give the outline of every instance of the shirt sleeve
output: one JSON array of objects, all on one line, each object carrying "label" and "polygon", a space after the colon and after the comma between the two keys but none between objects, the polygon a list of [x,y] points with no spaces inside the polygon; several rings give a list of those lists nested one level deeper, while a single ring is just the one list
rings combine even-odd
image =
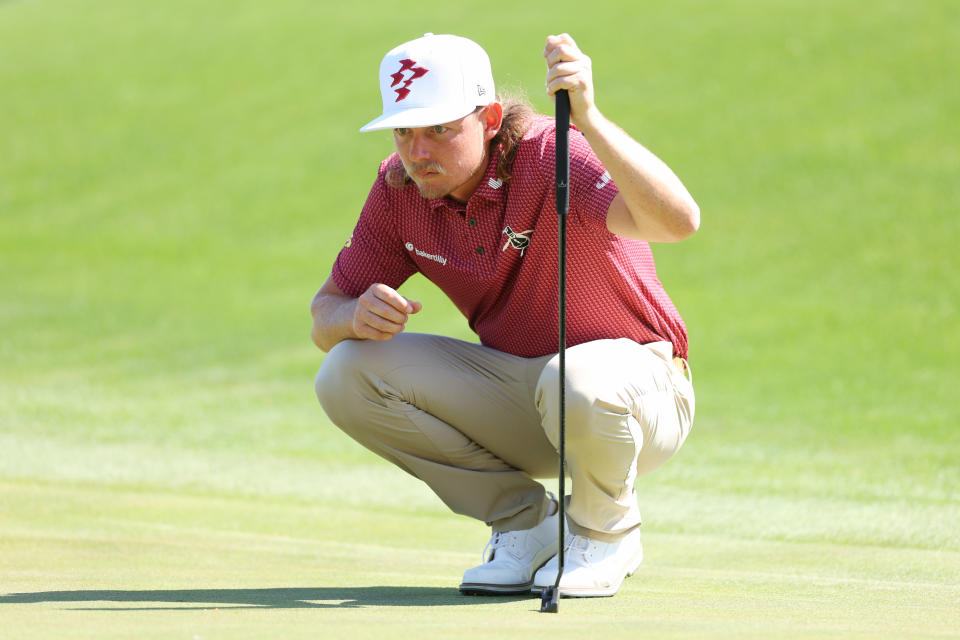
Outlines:
[{"label": "shirt sleeve", "polygon": [[339,254],[332,269],[332,277],[337,286],[348,296],[358,297],[374,283],[382,283],[397,290],[417,269],[415,263],[411,260],[401,241],[396,213],[391,206],[384,177],[387,161],[381,165],[378,177],[367,198],[351,237]]},{"label": "shirt sleeve", "polygon": [[609,233],[606,224],[607,212],[612,201],[619,192],[609,173],[597,157],[583,134],[572,126],[569,135],[570,165],[570,213],[578,218],[582,224],[604,234]]}]

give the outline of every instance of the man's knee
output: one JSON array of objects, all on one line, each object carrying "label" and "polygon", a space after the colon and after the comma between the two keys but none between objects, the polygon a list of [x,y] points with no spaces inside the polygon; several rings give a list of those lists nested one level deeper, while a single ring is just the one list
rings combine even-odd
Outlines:
[{"label": "man's knee", "polygon": [[355,401],[357,378],[357,372],[361,370],[363,357],[362,341],[352,340],[344,340],[333,347],[325,357],[315,379],[315,392],[320,405],[334,423],[340,423],[339,417]]},{"label": "man's knee", "polygon": [[[596,437],[621,440],[626,444],[636,435],[627,420],[632,416],[637,421],[649,420],[656,421],[657,415],[643,415],[647,411],[658,412],[659,408],[644,400],[670,395],[670,384],[664,364],[646,348],[628,340],[599,340],[569,348],[566,355],[565,388],[566,436],[571,441]],[[538,382],[538,405],[548,437],[555,443],[555,434],[559,401],[559,358],[554,356],[547,364]]]},{"label": "man's knee", "polygon": [[[590,367],[578,366],[568,358],[565,376],[564,410],[565,418],[565,436],[568,441],[588,440],[598,434],[598,430],[607,431],[611,417],[616,421],[625,420],[630,414],[630,410],[615,387],[609,384],[609,380]],[[537,393],[537,404],[547,436],[554,445],[558,445],[559,405],[559,364],[555,357],[545,367],[538,382]]]}]

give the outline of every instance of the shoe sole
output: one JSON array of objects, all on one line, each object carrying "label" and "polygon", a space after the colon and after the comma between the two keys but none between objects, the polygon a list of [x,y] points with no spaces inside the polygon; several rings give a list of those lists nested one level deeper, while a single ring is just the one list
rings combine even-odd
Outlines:
[{"label": "shoe sole", "polygon": [[[517,595],[530,594],[535,590],[533,579],[525,583],[506,585],[490,583],[462,583],[459,587],[459,591],[464,595],[491,596]],[[551,556],[536,566],[531,575],[535,575],[538,570],[544,566],[553,557]]]},{"label": "shoe sole", "polygon": [[532,581],[525,584],[505,585],[474,583],[464,583],[459,586],[460,593],[464,595],[489,596],[523,595],[531,593]]},{"label": "shoe sole", "polygon": [[[613,586],[602,589],[561,587],[558,594],[562,597],[610,597],[616,594],[625,579],[633,575],[639,568],[642,563],[642,555],[627,572],[622,579]],[[530,589],[534,593],[541,594],[546,587],[535,585]]]}]

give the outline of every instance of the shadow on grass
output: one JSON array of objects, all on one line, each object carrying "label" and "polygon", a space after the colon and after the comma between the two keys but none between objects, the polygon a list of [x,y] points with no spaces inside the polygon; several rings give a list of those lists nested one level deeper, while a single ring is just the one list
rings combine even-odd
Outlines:
[{"label": "shadow on grass", "polygon": [[257,589],[126,590],[96,590],[54,591],[0,595],[0,604],[71,603],[150,603],[150,606],[122,606],[70,607],[76,610],[107,610],[130,611],[137,610],[240,609],[258,608],[275,609],[300,608],[356,608],[386,606],[414,606],[419,607],[477,605],[508,602],[539,598],[539,594],[488,597],[466,596],[451,588],[411,587],[404,586],[372,586],[366,587],[277,588]]}]

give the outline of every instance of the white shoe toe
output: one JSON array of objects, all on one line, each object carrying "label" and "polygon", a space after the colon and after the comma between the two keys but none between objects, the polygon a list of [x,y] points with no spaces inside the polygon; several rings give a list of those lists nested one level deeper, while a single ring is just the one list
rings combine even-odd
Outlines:
[{"label": "white shoe toe", "polygon": [[[639,530],[634,530],[617,542],[605,542],[574,535],[567,535],[564,557],[564,571],[560,581],[560,595],[578,597],[612,596],[618,591],[624,579],[636,571],[642,561],[642,544]],[[533,591],[540,591],[556,583],[559,562],[555,555],[534,577]]]}]

